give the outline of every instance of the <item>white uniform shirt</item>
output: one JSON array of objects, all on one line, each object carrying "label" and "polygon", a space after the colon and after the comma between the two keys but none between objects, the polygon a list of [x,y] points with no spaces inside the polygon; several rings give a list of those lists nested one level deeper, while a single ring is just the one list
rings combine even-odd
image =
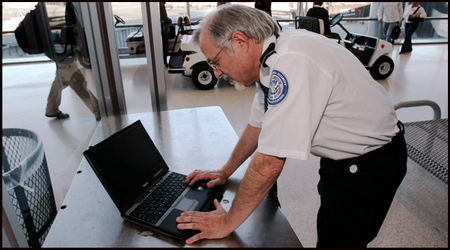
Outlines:
[{"label": "white uniform shirt", "polygon": [[379,5],[377,13],[378,19],[383,19],[383,22],[391,23],[398,22],[400,21],[403,15],[403,6],[402,2],[380,2]]},{"label": "white uniform shirt", "polygon": [[[408,19],[409,15],[413,14],[416,10],[419,7],[413,7],[412,4],[408,4],[410,5],[406,6],[404,14],[404,19],[406,23],[411,23]],[[423,7],[421,5],[419,9],[415,14],[420,13],[420,17],[425,18],[423,17],[427,17],[427,15]]]},{"label": "white uniform shirt", "polygon": [[268,110],[264,114],[264,94],[259,86],[254,99],[249,120],[250,125],[261,128],[258,144],[257,152],[280,157],[303,159],[307,159],[311,153],[317,156],[335,159],[342,159],[359,156],[376,149],[390,142],[392,138],[398,131],[396,114],[388,99],[384,88],[371,77],[369,73],[357,58],[349,51],[332,39],[304,30],[296,30],[282,33],[278,39],[273,36],[265,40],[263,46],[263,52],[270,43],[276,41],[276,54],[271,55],[266,61],[267,67],[261,67],[260,80],[264,86],[271,87]]}]

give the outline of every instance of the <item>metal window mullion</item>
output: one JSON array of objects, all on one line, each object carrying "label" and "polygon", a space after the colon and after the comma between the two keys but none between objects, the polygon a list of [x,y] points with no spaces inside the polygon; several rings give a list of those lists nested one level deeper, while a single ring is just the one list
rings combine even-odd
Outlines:
[{"label": "metal window mullion", "polygon": [[107,39],[102,39],[105,43],[104,47],[107,53],[105,54],[109,64],[108,71],[110,81],[109,82],[111,90],[111,94],[114,105],[116,105],[115,114],[126,114],[126,104],[121,72],[115,33],[115,27],[113,21],[113,15],[111,2],[98,3],[103,7],[103,13],[102,18],[103,22],[104,32]]},{"label": "metal window mullion", "polygon": [[152,111],[163,111],[167,110],[167,99],[165,77],[165,69],[163,61],[163,52],[161,32],[161,26],[159,8],[159,3],[155,2],[150,3],[146,2],[141,4],[142,10],[145,45],[149,76],[150,94],[152,106]]},{"label": "metal window mullion", "polygon": [[186,6],[187,16],[191,19],[192,19],[190,13],[190,2],[186,2]]},{"label": "metal window mullion", "polygon": [[102,51],[97,51],[98,43],[94,36],[98,31],[98,18],[96,18],[95,4],[86,2],[82,2],[78,4],[80,4],[81,16],[85,30],[86,34],[86,38],[89,50],[89,54],[91,65],[92,72],[92,76],[94,81],[97,94],[99,98],[99,108],[102,116],[106,114],[107,115],[112,113],[112,109],[110,103],[106,101],[109,99],[105,93],[109,93],[109,89],[108,85],[104,86],[101,82],[101,73],[102,67],[99,66],[99,59],[102,54]]},{"label": "metal window mullion", "polygon": [[116,39],[114,33],[114,25],[112,21],[112,14],[111,3],[95,2],[80,3],[83,14],[84,21],[91,60],[93,74],[96,81],[96,87],[99,93],[101,108],[106,115],[118,115],[126,113],[126,106],[118,55],[116,45]]}]

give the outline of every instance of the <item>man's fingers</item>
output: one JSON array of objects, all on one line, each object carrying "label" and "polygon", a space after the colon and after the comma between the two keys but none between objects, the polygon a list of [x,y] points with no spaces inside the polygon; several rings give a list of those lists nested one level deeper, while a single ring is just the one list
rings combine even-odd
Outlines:
[{"label": "man's fingers", "polygon": [[180,215],[184,217],[191,216],[205,216],[206,214],[205,212],[193,211],[187,211],[189,212],[184,212],[180,214]]},{"label": "man's fingers", "polygon": [[209,188],[211,188],[216,185],[219,181],[218,177],[217,179],[212,180],[208,182],[207,182],[206,186]]},{"label": "man's fingers", "polygon": [[200,174],[196,176],[191,180],[189,184],[190,186],[196,183],[197,181],[202,180],[208,179],[212,179],[216,176],[215,175],[208,173],[204,173]]},{"label": "man's fingers", "polygon": [[178,229],[183,230],[188,229],[193,230],[197,230],[201,231],[201,225],[197,223],[184,223],[182,224],[178,224],[177,227]]},{"label": "man's fingers", "polygon": [[201,232],[202,233],[199,233],[187,239],[186,242],[188,244],[192,244],[197,241],[201,239],[207,238],[206,237],[205,233]]},{"label": "man's fingers", "polygon": [[214,199],[214,204],[217,210],[223,210],[223,209],[220,203],[217,199]]},{"label": "man's fingers", "polygon": [[176,220],[176,222],[181,223],[194,222],[196,223],[201,221],[200,217],[186,216],[181,216],[183,217],[178,217]]},{"label": "man's fingers", "polygon": [[186,177],[185,182],[185,183],[189,183],[192,178],[193,178],[201,172],[203,171],[200,170],[195,170],[192,172]]}]

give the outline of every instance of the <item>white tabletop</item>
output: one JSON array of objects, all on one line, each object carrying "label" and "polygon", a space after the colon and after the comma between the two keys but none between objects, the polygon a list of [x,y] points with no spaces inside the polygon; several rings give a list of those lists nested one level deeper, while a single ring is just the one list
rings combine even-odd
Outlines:
[{"label": "white tabletop", "polygon": [[[216,169],[221,167],[227,160],[237,142],[238,138],[223,112],[219,107],[200,108],[166,111],[158,113],[145,113],[103,118],[96,130],[92,139],[90,145],[96,144],[115,132],[140,119],[152,139],[168,165],[171,171],[187,174],[196,169]],[[149,236],[144,236],[147,229],[122,220],[120,213],[85,159],[83,158],[79,168],[80,173],[76,174],[63,203],[64,209],[60,209],[44,243],[43,247],[191,247],[167,237],[156,233]],[[266,198],[252,214],[236,231],[226,238],[218,240],[202,240],[191,246],[193,247],[303,247],[285,217],[272,199]],[[231,177],[226,185],[226,189],[221,204],[226,210],[230,209],[232,202],[249,161],[246,161]]]}]

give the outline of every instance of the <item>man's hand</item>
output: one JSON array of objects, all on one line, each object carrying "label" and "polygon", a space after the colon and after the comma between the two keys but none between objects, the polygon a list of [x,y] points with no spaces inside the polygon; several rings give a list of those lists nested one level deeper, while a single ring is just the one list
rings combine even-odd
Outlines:
[{"label": "man's hand", "polygon": [[225,183],[228,178],[228,175],[222,170],[213,170],[209,171],[203,170],[195,170],[186,177],[185,184],[186,182],[190,186],[196,183],[197,181],[202,180],[211,180],[206,183],[208,188],[210,188],[217,185],[221,185]]},{"label": "man's hand", "polygon": [[197,241],[201,239],[218,239],[223,238],[227,236],[234,231],[234,227],[230,225],[229,221],[227,219],[227,215],[226,211],[222,208],[218,200],[215,198],[214,203],[216,210],[209,212],[200,212],[196,211],[186,212],[181,213],[181,216],[176,219],[178,229],[181,230],[187,229],[192,230],[197,230],[201,232],[187,239],[186,242],[188,244],[192,244]]}]

